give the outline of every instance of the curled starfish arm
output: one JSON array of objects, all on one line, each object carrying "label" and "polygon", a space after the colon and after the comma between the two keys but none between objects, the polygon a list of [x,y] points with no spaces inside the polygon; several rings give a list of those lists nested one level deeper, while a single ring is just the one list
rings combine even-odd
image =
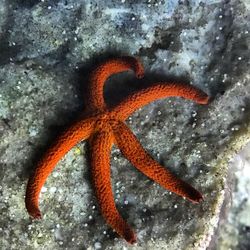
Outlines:
[{"label": "curled starfish arm", "polygon": [[137,109],[157,99],[176,96],[181,97],[192,100],[200,104],[207,104],[209,99],[208,95],[202,91],[193,86],[181,83],[168,83],[160,82],[162,83],[157,83],[150,87],[145,88],[129,96],[123,101],[115,107],[112,110],[116,116],[120,117],[120,119],[124,120]]},{"label": "curled starfish arm", "polygon": [[106,80],[113,74],[114,74],[130,70],[134,71],[137,78],[142,78],[144,74],[144,70],[143,67],[140,62],[136,58],[128,56],[124,56],[124,57],[113,59],[111,59],[100,65],[93,71],[90,77],[90,91],[89,100],[90,108],[93,110],[98,110],[103,109],[105,108],[105,104],[103,96],[103,87],[105,83]]},{"label": "curled starfish arm", "polygon": [[99,204],[101,212],[107,223],[122,237],[128,242],[132,244],[136,241],[136,237],[134,233],[130,227],[121,216],[117,210],[115,204],[112,189],[110,177],[110,158],[109,158],[111,146],[112,146],[113,138],[112,134],[104,132],[98,132],[91,138],[90,142],[91,154],[90,160],[93,184]]},{"label": "curled starfish arm", "polygon": [[166,189],[188,199],[193,202],[198,203],[203,199],[201,193],[192,187],[192,186],[178,178],[168,170],[163,167],[156,162],[143,148],[140,143],[135,136],[126,125],[121,121],[119,125],[115,130],[115,134],[116,142],[121,151],[128,160],[139,170],[147,176],[159,184]]},{"label": "curled starfish arm", "polygon": [[80,141],[88,138],[92,131],[94,126],[94,120],[91,118],[81,121],[77,122],[67,129],[51,146],[44,155],[39,162],[34,172],[30,177],[27,186],[26,191],[25,204],[28,212],[32,217],[37,219],[41,218],[41,213],[39,209],[39,196],[41,189],[45,182],[47,178],[54,168],[59,160],[76,144]]}]

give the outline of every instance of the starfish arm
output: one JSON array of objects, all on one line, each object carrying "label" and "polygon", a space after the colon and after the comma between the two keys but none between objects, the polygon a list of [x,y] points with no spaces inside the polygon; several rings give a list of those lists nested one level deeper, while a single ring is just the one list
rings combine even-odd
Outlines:
[{"label": "starfish arm", "polygon": [[110,177],[110,152],[113,141],[113,135],[109,133],[103,132],[97,132],[90,141],[91,153],[90,158],[92,177],[93,184],[99,204],[101,212],[107,223],[122,237],[128,242],[132,244],[136,241],[136,237],[134,233],[130,227],[121,216],[117,210],[115,204],[112,189]]},{"label": "starfish arm", "polygon": [[144,71],[143,67],[139,61],[135,58],[133,57],[126,56],[116,59],[111,59],[98,66],[91,74],[90,77],[90,84],[89,99],[90,109],[93,110],[98,110],[103,109],[105,108],[105,104],[103,94],[103,87],[105,83],[106,80],[113,74],[114,74],[130,70],[133,70],[135,73],[137,78],[139,78],[143,77],[144,73]]},{"label": "starfish arm", "polygon": [[88,138],[94,126],[94,119],[90,118],[85,120],[77,122],[67,129],[51,146],[47,151],[43,157],[39,162],[34,172],[30,177],[27,185],[26,192],[25,202],[27,211],[32,217],[37,219],[41,218],[41,213],[39,209],[39,196],[41,189],[50,173],[51,173],[58,161],[76,144],[80,141]]},{"label": "starfish arm", "polygon": [[121,151],[128,160],[139,170],[147,176],[159,184],[166,189],[190,200],[196,203],[202,201],[202,195],[195,189],[192,186],[178,178],[168,170],[163,167],[156,162],[143,148],[140,143],[135,136],[126,125],[121,121],[114,131],[116,142]]},{"label": "starfish arm", "polygon": [[175,97],[173,96],[181,97],[192,100],[200,104],[207,104],[209,99],[207,94],[198,89],[193,86],[181,83],[167,83],[162,82],[154,84],[153,86],[141,90],[129,96],[123,101],[112,109],[112,112],[118,117],[123,120],[127,119],[127,117],[137,109],[157,99],[169,97]]}]

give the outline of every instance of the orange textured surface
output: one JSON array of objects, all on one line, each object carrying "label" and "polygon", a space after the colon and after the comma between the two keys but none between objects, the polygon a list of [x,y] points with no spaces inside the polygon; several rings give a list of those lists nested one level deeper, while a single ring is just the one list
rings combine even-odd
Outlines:
[{"label": "orange textured surface", "polygon": [[192,86],[181,83],[169,82],[171,83],[160,82],[132,94],[119,104],[111,109],[106,106],[103,96],[103,87],[108,77],[113,74],[129,70],[133,70],[138,78],[143,77],[144,72],[143,67],[138,60],[132,57],[121,57],[121,58],[109,60],[97,67],[90,75],[89,106],[90,115],[72,124],[49,148],[37,165],[35,170],[28,182],[25,201],[28,213],[34,218],[41,218],[41,213],[39,209],[39,196],[41,189],[47,178],[61,158],[78,142],[89,138],[90,152],[90,161],[93,184],[101,212],[107,223],[122,237],[128,242],[132,244],[136,241],[136,235],[127,223],[121,216],[116,208],[113,195],[110,176],[110,151],[113,143],[116,143],[126,158],[139,170],[147,176],[158,183],[165,188],[196,203],[202,200],[202,195],[189,184],[179,179],[165,168],[160,165],[144,150],[139,142],[124,122],[127,117],[137,109],[156,99],[176,96],[191,100],[201,104],[206,104],[210,98],[203,92]]},{"label": "orange textured surface", "polygon": [[98,109],[99,110],[105,109],[106,107],[103,96],[103,87],[105,83],[105,82],[110,76],[114,74],[119,73],[130,70],[133,70],[137,78],[142,78],[144,75],[144,71],[143,67],[140,63],[136,58],[127,56],[128,57],[123,57],[119,60],[115,59],[109,60],[108,62],[98,66],[96,69],[94,69],[90,76],[90,82],[91,82],[89,94],[89,108],[92,110]]}]

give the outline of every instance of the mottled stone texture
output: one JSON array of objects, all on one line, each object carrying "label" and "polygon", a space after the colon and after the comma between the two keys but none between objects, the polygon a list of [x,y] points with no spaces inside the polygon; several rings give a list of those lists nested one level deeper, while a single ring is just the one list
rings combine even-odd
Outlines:
[{"label": "mottled stone texture", "polygon": [[249,215],[250,207],[250,156],[250,142],[232,161],[230,165],[230,173],[227,179],[231,182],[230,188],[230,192],[227,192],[227,195],[230,195],[231,202],[223,207],[221,215],[220,224],[217,231],[215,245],[219,250],[230,249],[242,249],[242,250],[250,248],[250,243],[249,239],[250,235],[250,213]]},{"label": "mottled stone texture", "polygon": [[[216,240],[218,234],[216,230],[220,218],[225,218],[233,187],[231,168],[228,168],[228,162],[250,139],[249,123],[250,111],[249,15],[250,7],[247,0],[173,1],[134,1],[130,0],[110,1],[59,0],[55,1],[21,0],[0,0],[0,7],[0,215],[0,249],[194,249],[212,248],[226,249],[224,240]],[[203,106],[178,98],[171,98],[154,102],[138,111],[126,122],[155,159],[202,192],[205,199],[201,204],[195,205],[161,188],[136,170],[122,156],[117,148],[113,148],[111,157],[113,190],[119,210],[137,232],[138,244],[130,247],[114,233],[105,223],[99,212],[91,185],[85,143],[80,143],[63,158],[45,184],[40,201],[44,220],[32,222],[24,208],[24,195],[28,177],[42,153],[59,132],[87,106],[84,101],[88,72],[97,62],[111,56],[136,55],[142,60],[146,68],[145,85],[158,80],[177,79],[190,82],[209,94],[212,98],[210,105]],[[132,73],[112,77],[106,84],[105,94],[108,104],[116,103],[133,90],[138,88],[138,83]],[[243,247],[247,245],[248,227],[242,227]],[[230,245],[232,249],[239,249],[237,243]],[[242,225],[248,225],[246,221],[241,221]]]}]

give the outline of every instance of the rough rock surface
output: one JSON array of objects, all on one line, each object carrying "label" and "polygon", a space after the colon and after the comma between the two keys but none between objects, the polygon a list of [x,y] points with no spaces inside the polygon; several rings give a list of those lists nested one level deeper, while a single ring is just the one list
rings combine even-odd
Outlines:
[{"label": "rough rock surface", "polygon": [[[152,0],[140,1],[124,0],[118,1],[48,0],[1,0],[0,5],[0,194],[0,249],[205,249],[209,247],[224,249],[224,243],[214,236],[224,208],[230,201],[228,194],[232,188],[228,162],[250,139],[249,119],[250,115],[249,26],[249,16],[250,6],[247,0],[222,1],[218,0],[200,1],[156,1]],[[161,188],[136,170],[120,153],[117,148],[112,148],[112,180],[116,203],[121,213],[137,232],[138,242],[134,247],[128,245],[107,226],[99,212],[89,176],[85,142],[78,144],[62,159],[43,187],[40,204],[44,219],[32,222],[24,208],[25,189],[28,177],[34,167],[34,163],[61,129],[85,108],[84,98],[88,72],[97,62],[110,56],[123,54],[135,55],[143,61],[146,71],[145,82],[174,78],[191,82],[211,96],[211,104],[203,106],[178,98],[172,98],[156,101],[135,112],[127,122],[147,150],[162,164],[193,185],[204,194],[205,202],[195,205]],[[110,78],[105,87],[105,96],[108,103],[115,103],[144,81],[135,81],[132,72]],[[230,248],[238,249],[236,244]],[[248,235],[246,230],[241,236]]]},{"label": "rough rock surface", "polygon": [[225,204],[221,214],[220,224],[217,230],[216,240],[215,240],[213,245],[219,250],[230,249],[242,249],[242,250],[250,248],[250,243],[249,239],[250,235],[250,213],[249,215],[250,207],[250,159],[249,155],[250,149],[250,142],[232,161],[230,165],[230,174],[228,178],[229,184],[230,182],[228,195],[230,202]]}]

